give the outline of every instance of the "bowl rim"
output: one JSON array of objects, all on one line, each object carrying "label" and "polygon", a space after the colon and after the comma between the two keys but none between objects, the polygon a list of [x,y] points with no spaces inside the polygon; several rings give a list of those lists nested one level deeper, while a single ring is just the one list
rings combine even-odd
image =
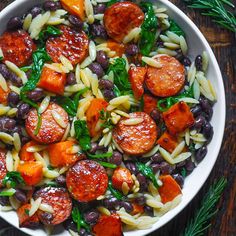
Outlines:
[{"label": "bowl rim", "polygon": [[[210,60],[217,75],[219,88],[221,91],[222,96],[220,97],[220,104],[222,112],[220,115],[223,122],[218,128],[218,135],[217,139],[218,141],[214,151],[215,154],[210,166],[208,166],[207,171],[204,175],[200,180],[197,187],[193,190],[191,195],[187,201],[181,205],[175,210],[177,207],[171,210],[171,212],[175,211],[173,214],[166,217],[165,218],[160,225],[156,226],[154,225],[152,228],[144,230],[138,230],[132,231],[136,233],[140,231],[140,232],[144,234],[137,234],[140,235],[146,235],[159,229],[176,217],[187,205],[191,203],[192,200],[197,194],[203,186],[212,171],[219,154],[223,139],[224,135],[225,122],[226,116],[226,105],[225,92],[223,80],[219,65],[213,52],[209,44],[204,36],[200,30],[186,14],[175,5],[169,1],[163,0],[154,0],[159,4],[165,5],[169,9],[170,9],[177,15],[187,24],[194,30],[204,45],[209,55]],[[23,5],[23,3],[26,3],[31,0],[18,0],[13,2],[3,9],[0,13],[0,21],[3,16],[10,15],[13,11],[15,9]],[[5,214],[0,212],[0,217],[2,218],[10,224],[26,234],[30,234],[34,231],[29,229],[24,228],[20,228],[13,222],[9,218],[2,216]],[[35,0],[35,5],[37,5],[38,0]]]}]

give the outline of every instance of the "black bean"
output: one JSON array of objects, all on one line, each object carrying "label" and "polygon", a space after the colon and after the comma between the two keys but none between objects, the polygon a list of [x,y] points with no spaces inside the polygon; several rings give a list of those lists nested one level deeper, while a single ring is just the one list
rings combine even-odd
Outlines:
[{"label": "black bean", "polygon": [[160,153],[155,153],[157,154],[154,154],[151,158],[152,163],[160,163],[164,160]]},{"label": "black bean", "polygon": [[53,219],[53,214],[52,214],[48,212],[43,212],[41,215],[41,216],[44,220],[45,223],[46,221],[49,225]]},{"label": "black bean", "polygon": [[198,105],[194,106],[192,109],[191,107],[191,112],[192,112],[194,117],[196,117],[202,113],[202,109],[200,105]]},{"label": "black bean", "polygon": [[16,121],[13,119],[6,117],[0,117],[0,131],[3,132],[8,132],[14,130],[14,129],[16,125]]},{"label": "black bean", "polygon": [[79,235],[82,236],[88,236],[88,235],[87,231],[83,228],[81,228],[79,232]]},{"label": "black bean", "polygon": [[63,186],[64,185],[66,184],[66,177],[63,175],[61,175],[55,178],[56,183],[58,183],[58,184]]},{"label": "black bean", "polygon": [[114,97],[115,99],[115,94],[113,90],[111,90],[105,89],[104,91],[103,89],[103,94],[106,100],[109,101],[113,99]]},{"label": "black bean", "polygon": [[106,30],[104,26],[100,24],[92,24],[90,27],[90,31],[92,36],[94,37],[98,37],[103,39],[107,39],[108,38]]},{"label": "black bean", "polygon": [[157,110],[156,108],[152,110],[151,114],[150,114],[152,118],[156,123],[160,121],[161,115],[159,111],[158,112],[158,108]]},{"label": "black bean", "polygon": [[140,205],[144,205],[146,202],[146,198],[143,196],[141,196],[137,198],[136,197],[135,202]]},{"label": "black bean", "polygon": [[176,166],[177,169],[182,167],[185,166],[186,162],[187,161],[184,161],[177,163]]},{"label": "black bean", "polygon": [[110,210],[111,209],[115,209],[119,204],[119,200],[114,197],[110,198],[107,198],[103,200],[103,202],[104,206]]},{"label": "black bean", "polygon": [[184,57],[183,53],[181,49],[177,49],[176,51],[177,55],[174,57],[181,62],[182,60],[183,62]]},{"label": "black bean", "polygon": [[153,217],[154,216],[154,212],[152,207],[148,206],[145,206],[144,208],[144,212],[149,216]]},{"label": "black bean", "polygon": [[16,191],[14,195],[17,200],[22,203],[25,203],[27,200],[26,194],[20,189],[16,189]]},{"label": "black bean", "polygon": [[130,162],[128,162],[125,164],[126,168],[130,170],[132,174],[136,174],[134,175],[138,174],[138,170],[135,164],[136,163]]},{"label": "black bean", "polygon": [[138,46],[135,44],[130,44],[126,47],[125,52],[125,54],[128,56],[134,56],[138,54],[139,50]]},{"label": "black bean", "polygon": [[56,2],[48,0],[49,1],[46,1],[43,5],[43,7],[45,11],[55,11],[61,8],[60,2]]},{"label": "black bean", "polygon": [[142,174],[140,173],[136,176],[138,181],[139,181],[140,187],[140,192],[146,191],[147,189],[147,184],[148,186],[147,180],[145,176]]},{"label": "black bean", "polygon": [[30,106],[28,105],[29,104],[23,103],[18,107],[17,116],[19,119],[26,119],[28,113],[30,109]]},{"label": "black bean", "polygon": [[171,174],[175,168],[176,167],[169,164],[166,162],[162,162],[160,165],[160,169],[161,173],[165,175],[166,174]]},{"label": "black bean", "polygon": [[42,8],[39,6],[35,6],[30,10],[30,14],[32,15],[32,18],[34,18],[40,14],[42,13]]},{"label": "black bean", "polygon": [[9,72],[10,72],[6,65],[1,63],[0,64],[0,72],[4,78],[8,79],[9,77]]},{"label": "black bean", "polygon": [[5,64],[0,64],[0,72],[5,79],[9,79],[13,84],[19,87],[23,86],[22,85],[22,80],[14,73],[9,70]]},{"label": "black bean", "polygon": [[98,51],[97,54],[96,61],[101,65],[104,70],[108,68],[109,64],[109,60],[105,52],[103,51]]},{"label": "black bean", "polygon": [[205,146],[202,147],[196,151],[195,155],[195,159],[198,163],[202,161],[206,155],[208,150],[207,151],[207,147]]},{"label": "black bean", "polygon": [[91,149],[88,151],[92,154],[96,154],[94,153],[98,150],[98,146],[99,147],[97,143],[93,142],[91,144]]},{"label": "black bean", "polygon": [[27,93],[27,97],[31,100],[35,102],[37,102],[41,100],[44,96],[44,91],[40,88],[35,88],[35,89]]},{"label": "black bean", "polygon": [[9,197],[0,196],[0,205],[5,206],[6,206],[10,205],[9,201]]},{"label": "black bean", "polygon": [[182,189],[184,184],[184,179],[182,175],[178,174],[177,174],[173,175],[173,176],[176,181],[180,186]]},{"label": "black bean", "polygon": [[83,25],[83,23],[77,16],[73,15],[69,15],[68,19],[71,24],[75,27],[78,29],[76,30],[82,30],[83,28],[84,23]]},{"label": "black bean", "polygon": [[89,65],[89,69],[95,74],[99,77],[97,78],[102,78],[100,77],[104,76],[104,71],[102,67],[99,63],[95,62],[94,62]]},{"label": "black bean", "polygon": [[72,85],[76,84],[76,80],[75,75],[73,72],[70,72],[67,76],[66,80],[66,84],[68,85]]},{"label": "black bean", "polygon": [[156,45],[159,49],[160,48],[164,47],[164,42],[162,41],[157,41]]},{"label": "black bean", "polygon": [[151,164],[150,166],[155,174],[156,172],[157,174],[158,170],[160,170],[160,164],[156,163]]},{"label": "black bean", "polygon": [[109,162],[114,164],[118,166],[121,165],[122,161],[122,154],[120,152],[116,151],[114,151],[112,156],[113,157],[109,158]]},{"label": "black bean", "polygon": [[103,14],[104,13],[106,9],[106,5],[102,3],[100,4],[96,4],[98,5],[94,6],[94,14]]},{"label": "black bean", "polygon": [[30,137],[22,136],[20,137],[21,139],[22,146],[23,145],[30,141]]},{"label": "black bean", "polygon": [[209,141],[207,142],[210,142],[212,138],[214,133],[213,128],[209,122],[207,122],[203,125],[202,130],[203,131],[201,131],[206,139]]},{"label": "black bean", "polygon": [[12,107],[16,107],[20,99],[20,98],[18,94],[14,92],[10,92],[8,95],[7,99],[8,105],[10,105]]},{"label": "black bean", "polygon": [[96,224],[97,221],[100,215],[98,211],[94,210],[90,211],[89,211],[85,213],[84,214],[84,220],[89,224]]},{"label": "black bean", "polygon": [[200,115],[197,117],[196,116],[195,122],[193,128],[193,129],[200,130],[206,122],[206,120],[204,116]]},{"label": "black bean", "polygon": [[184,57],[182,61],[182,64],[187,67],[188,66],[192,65],[191,64],[191,60],[187,57]]},{"label": "black bean", "polygon": [[17,133],[21,136],[23,135],[22,128],[21,126],[15,126],[11,132],[12,134]]},{"label": "black bean", "polygon": [[195,166],[194,161],[193,163],[191,159],[188,159],[186,162],[185,167],[188,174],[189,174],[194,170]]},{"label": "black bean", "polygon": [[120,203],[121,207],[125,207],[124,208],[127,213],[131,213],[133,211],[133,207],[131,203],[123,201]]},{"label": "black bean", "polygon": [[14,17],[10,18],[10,19],[7,24],[7,29],[10,30],[16,30],[21,28],[23,24],[22,19],[19,17]]},{"label": "black bean", "polygon": [[114,86],[113,82],[107,79],[100,79],[99,82],[99,88],[101,89],[105,89],[110,90],[114,88]]},{"label": "black bean", "polygon": [[77,227],[75,223],[74,223],[72,219],[67,219],[69,220],[66,220],[63,224],[66,230],[73,230],[75,233],[77,231]]},{"label": "black bean", "polygon": [[195,60],[195,64],[196,68],[198,71],[202,71],[202,56],[200,55],[198,55]]},{"label": "black bean", "polygon": [[210,101],[208,99],[201,97],[200,97],[199,101],[202,108],[202,109],[206,114],[205,116],[208,121],[210,121],[212,117],[213,113],[213,111]]}]

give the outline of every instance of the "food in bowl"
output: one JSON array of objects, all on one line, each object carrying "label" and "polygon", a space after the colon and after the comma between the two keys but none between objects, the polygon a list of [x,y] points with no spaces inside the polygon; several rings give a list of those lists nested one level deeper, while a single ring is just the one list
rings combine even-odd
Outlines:
[{"label": "food in bowl", "polygon": [[0,36],[1,60],[0,68],[1,110],[0,126],[1,152],[1,199],[2,210],[16,209],[20,227],[54,226],[62,224],[73,234],[77,232],[81,235],[122,235],[123,231],[149,228],[162,216],[176,206],[181,200],[184,179],[207,154],[207,145],[213,137],[213,129],[210,123],[216,98],[216,94],[212,85],[205,75],[209,58],[205,52],[200,53],[192,63],[188,56],[188,49],[184,31],[169,17],[164,8],[159,8],[151,3],[113,2],[100,3],[96,1],[47,1],[41,6],[37,6],[21,17],[14,17],[9,20],[6,31]]}]

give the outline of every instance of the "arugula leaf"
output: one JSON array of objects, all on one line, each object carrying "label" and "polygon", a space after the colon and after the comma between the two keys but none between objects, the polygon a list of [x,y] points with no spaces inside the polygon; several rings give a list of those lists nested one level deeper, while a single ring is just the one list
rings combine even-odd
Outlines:
[{"label": "arugula leaf", "polygon": [[102,158],[100,159],[104,158],[108,158],[112,157],[113,154],[110,152],[106,153],[98,154],[93,154],[87,153],[87,156],[91,158],[97,158],[99,159]]},{"label": "arugula leaf", "polygon": [[114,169],[118,166],[117,165],[110,163],[101,161],[97,161],[99,164],[103,166],[109,168]]},{"label": "arugula leaf", "polygon": [[157,180],[154,173],[153,172],[152,168],[140,162],[137,162],[136,165],[138,169],[143,175],[151,180],[156,188],[160,187],[159,186],[157,182]]},{"label": "arugula leaf", "polygon": [[7,181],[10,185],[10,186],[14,188],[14,186],[15,188],[17,184],[25,184],[24,180],[19,172],[15,171],[10,171],[12,172],[8,172],[4,178],[2,183],[4,184],[2,185],[6,185]]},{"label": "arugula leaf", "polygon": [[29,79],[28,78],[28,82],[22,87],[20,95],[23,102],[27,103],[32,106],[36,108],[38,108],[38,105],[29,99],[26,94],[29,91],[31,91],[35,89],[39,80],[41,75],[42,69],[45,63],[46,62],[51,60],[50,56],[48,55],[45,48],[40,48],[42,49],[38,49],[32,54],[33,59],[32,72]]},{"label": "arugula leaf", "polygon": [[71,214],[72,218],[72,219],[77,226],[77,231],[79,232],[81,228],[82,227],[86,229],[88,231],[90,231],[90,227],[89,226],[84,220],[78,208],[79,207],[74,207]]},{"label": "arugula leaf", "polygon": [[114,74],[114,83],[115,87],[114,91],[117,97],[118,96],[132,93],[132,91],[130,83],[128,79],[128,73],[126,70],[126,63],[125,59],[121,58],[116,58],[114,61],[114,63],[110,64],[108,69],[107,74],[109,74],[111,70]]},{"label": "arugula leaf", "polygon": [[168,31],[170,31],[178,35],[179,36],[183,36],[184,38],[185,34],[184,32],[174,20],[171,19],[169,20],[170,24],[170,28],[169,26]]},{"label": "arugula leaf", "polygon": [[190,98],[194,98],[193,91],[193,87],[192,85],[189,89],[178,95],[173,97],[170,97],[159,100],[157,106],[160,111],[163,112],[167,110],[176,103],[178,103],[181,98],[185,98],[186,97]]},{"label": "arugula leaf", "polygon": [[49,26],[51,25],[47,26],[47,28],[41,31],[39,35],[38,42],[38,46],[40,47],[44,47],[46,41],[50,36],[54,36],[55,37],[61,35],[62,33],[59,29],[53,26]]},{"label": "arugula leaf", "polygon": [[141,26],[141,31],[139,43],[139,47],[142,55],[148,56],[150,53],[154,44],[156,39],[156,35],[158,24],[157,18],[155,15],[153,8],[153,4],[149,2],[142,2],[140,5],[145,13],[145,18],[143,23]]},{"label": "arugula leaf", "polygon": [[16,191],[15,189],[8,189],[8,190],[0,192],[0,196],[4,196],[9,197],[14,195]]},{"label": "arugula leaf", "polygon": [[75,134],[75,136],[79,143],[83,151],[87,151],[91,149],[91,140],[90,136],[86,122],[87,121],[82,120],[78,120],[74,122]]},{"label": "arugula leaf", "polygon": [[112,183],[113,182],[109,181],[108,186],[108,188],[114,197],[115,197],[119,200],[123,200],[124,198],[123,194],[119,191],[113,188]]}]

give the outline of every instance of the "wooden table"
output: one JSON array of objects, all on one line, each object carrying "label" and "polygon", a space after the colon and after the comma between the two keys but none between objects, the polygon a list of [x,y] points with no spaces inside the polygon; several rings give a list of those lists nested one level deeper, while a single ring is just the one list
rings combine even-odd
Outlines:
[{"label": "wooden table", "polygon": [[[163,236],[178,236],[182,230],[186,225],[187,221],[193,216],[193,212],[199,207],[200,202],[212,182],[222,176],[226,176],[228,180],[228,184],[221,200],[218,206],[219,212],[212,222],[212,226],[206,235],[213,236],[236,236],[236,154],[236,40],[234,34],[218,27],[207,17],[203,17],[197,12],[186,7],[182,0],[172,0],[176,5],[188,15],[204,34],[211,46],[218,60],[223,76],[226,93],[227,111],[227,115],[224,139],[218,159],[214,168],[210,176],[205,184],[193,201],[177,216],[173,220],[151,235],[154,236],[158,235]],[[21,236],[25,235],[14,229],[2,235],[17,235]],[[14,0],[1,0],[0,6],[0,10],[12,2]],[[1,220],[0,220],[0,229],[8,224]]]}]

